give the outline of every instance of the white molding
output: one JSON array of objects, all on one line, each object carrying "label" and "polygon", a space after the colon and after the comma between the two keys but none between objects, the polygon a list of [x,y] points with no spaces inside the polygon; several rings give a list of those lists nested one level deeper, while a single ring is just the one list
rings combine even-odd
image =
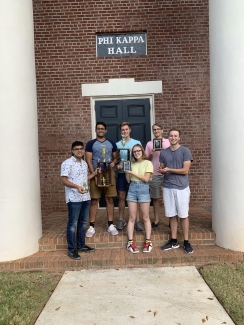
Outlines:
[{"label": "white molding", "polygon": [[82,84],[82,96],[122,96],[142,95],[151,94],[162,93],[162,81],[151,81],[135,82],[134,78],[121,78],[119,79],[109,79],[109,83]]},{"label": "white molding", "polygon": [[[155,112],[154,99],[154,95],[152,94],[153,95],[135,96],[123,96],[105,97],[107,98],[101,97],[92,97],[90,98],[91,110],[91,119],[92,133],[92,137],[93,139],[96,138],[95,127],[95,123],[96,119],[95,118],[95,102],[97,101],[106,100],[118,100],[135,99],[148,98],[150,103],[150,116],[151,124],[150,128],[155,122]],[[153,138],[152,129],[151,131],[151,138]]]}]

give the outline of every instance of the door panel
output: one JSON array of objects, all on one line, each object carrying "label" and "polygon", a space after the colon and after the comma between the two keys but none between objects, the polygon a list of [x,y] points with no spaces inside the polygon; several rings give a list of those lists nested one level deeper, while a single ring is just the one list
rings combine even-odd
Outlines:
[{"label": "door panel", "polygon": [[[120,123],[125,122],[129,122],[131,129],[131,138],[138,140],[140,140],[144,148],[145,148],[147,142],[151,140],[151,134],[150,111],[150,103],[149,99],[127,99],[123,100],[105,100],[95,101],[96,124],[99,120],[107,124],[107,129],[106,138],[110,139],[116,142],[121,141],[121,136],[119,127]],[[98,205],[101,207],[105,207],[106,205],[105,198],[103,194]],[[116,197],[113,204],[117,207],[118,205],[118,198]]]},{"label": "door panel", "polygon": [[145,147],[147,142],[151,140],[151,136],[150,109],[150,104],[149,99],[128,99],[126,100],[112,100],[96,101],[95,104],[96,118],[96,122],[101,121],[105,122],[107,126],[107,132],[106,137],[116,142],[118,142],[121,138],[119,127],[120,123],[126,121],[130,123],[131,127],[131,137],[141,141],[142,145]]}]

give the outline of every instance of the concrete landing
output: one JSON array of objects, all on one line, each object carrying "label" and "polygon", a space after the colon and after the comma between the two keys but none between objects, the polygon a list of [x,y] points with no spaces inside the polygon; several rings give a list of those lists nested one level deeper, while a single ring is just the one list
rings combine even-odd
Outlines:
[{"label": "concrete landing", "polygon": [[234,324],[194,266],[181,267],[136,268],[70,271],[66,272],[37,320],[35,325],[88,325],[132,324],[149,325],[200,325],[205,324],[209,325]]}]

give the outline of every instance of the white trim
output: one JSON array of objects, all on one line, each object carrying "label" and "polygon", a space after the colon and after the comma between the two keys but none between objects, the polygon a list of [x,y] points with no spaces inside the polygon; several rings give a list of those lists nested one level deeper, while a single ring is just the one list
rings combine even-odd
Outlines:
[{"label": "white trim", "polygon": [[[91,108],[91,119],[92,133],[92,137],[93,139],[96,138],[95,127],[95,120],[96,122],[95,113],[95,102],[105,100],[103,101],[112,100],[117,100],[136,99],[149,99],[150,105],[150,118],[151,124],[150,129],[155,122],[155,114],[154,99],[154,95],[152,94],[153,95],[135,96],[123,96],[105,97],[107,98],[101,97],[92,97],[90,98]],[[153,137],[152,130],[151,131],[151,138]]]},{"label": "white trim", "polygon": [[[162,93],[162,81],[151,81],[135,82],[134,78],[121,78],[119,79],[109,79],[108,83],[82,84],[82,96],[90,96],[91,115],[92,133],[92,137],[95,138],[96,137],[95,128],[95,101],[100,100],[113,100],[132,99],[149,98],[151,108],[150,113],[151,127],[155,122],[155,115],[154,98],[154,94]],[[152,130],[151,132],[151,138],[153,138]]]},{"label": "white trim", "polygon": [[125,96],[140,95],[151,94],[162,93],[162,81],[151,81],[135,82],[134,78],[123,78],[119,79],[109,79],[109,83],[82,84],[82,96],[91,96],[89,97],[96,96]]}]

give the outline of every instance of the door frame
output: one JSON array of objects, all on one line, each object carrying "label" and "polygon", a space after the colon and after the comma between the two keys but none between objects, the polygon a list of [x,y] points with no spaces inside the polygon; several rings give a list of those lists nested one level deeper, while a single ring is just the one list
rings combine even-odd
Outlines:
[{"label": "door frame", "polygon": [[153,95],[127,96],[116,96],[110,97],[112,96],[104,97],[95,97],[97,96],[90,97],[91,109],[91,118],[92,134],[92,138],[96,138],[95,127],[96,123],[95,104],[96,101],[118,100],[135,99],[149,99],[150,107],[150,119],[151,123],[150,127],[151,133],[151,139],[153,136],[152,130],[151,126],[155,123],[155,116],[154,99],[154,95],[152,94]]}]

